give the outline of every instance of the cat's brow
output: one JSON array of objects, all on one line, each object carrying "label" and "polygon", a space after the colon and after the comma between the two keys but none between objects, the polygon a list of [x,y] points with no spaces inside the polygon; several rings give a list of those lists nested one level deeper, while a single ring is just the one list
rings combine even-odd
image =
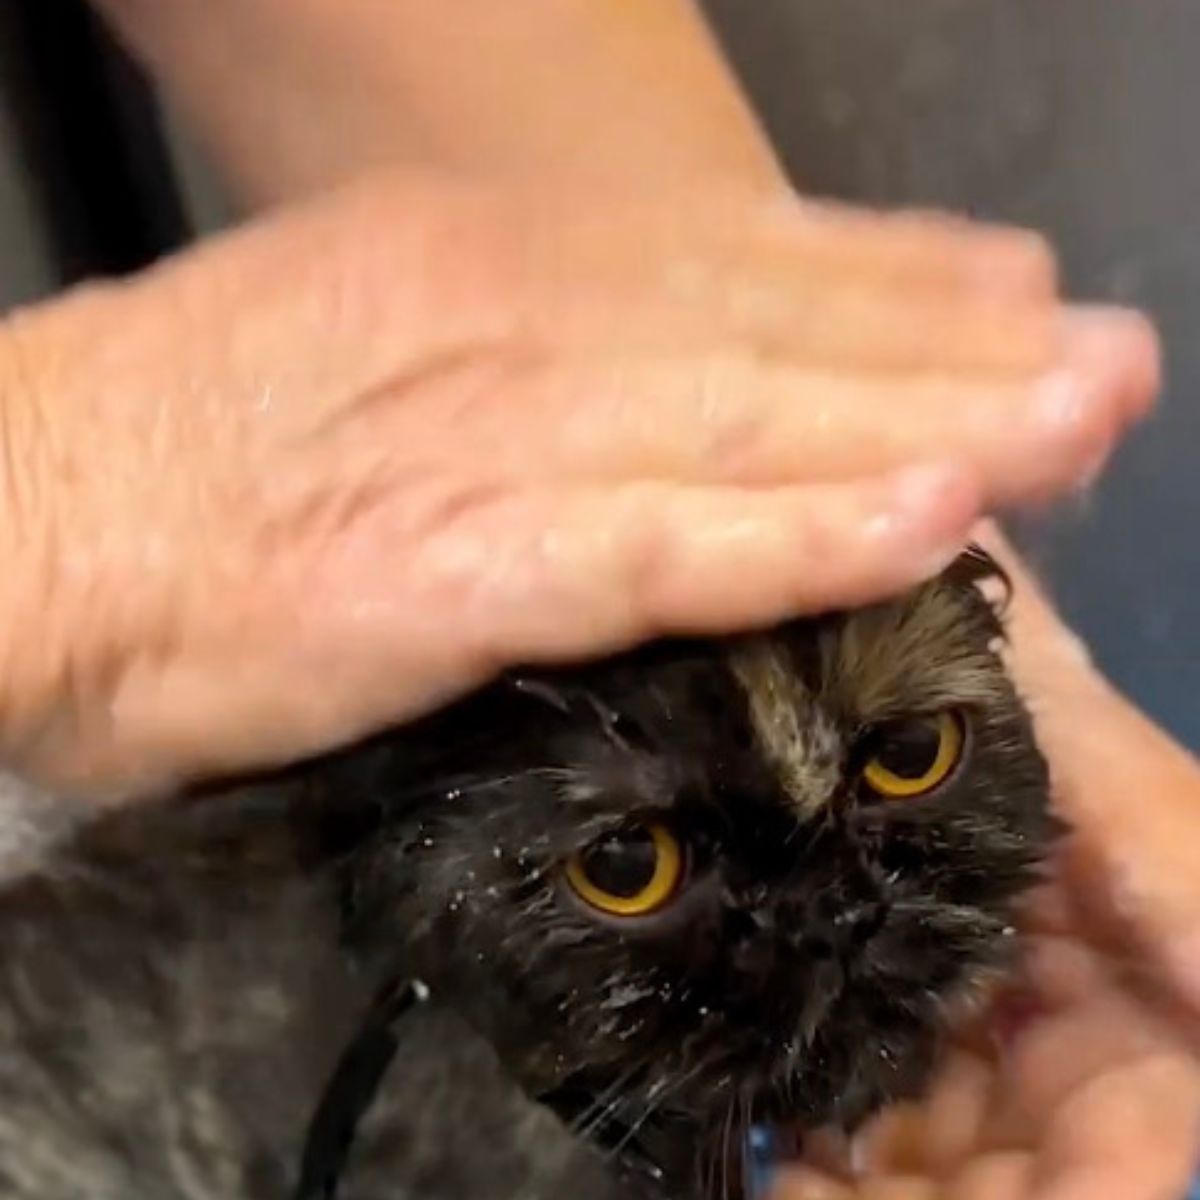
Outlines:
[{"label": "cat's brow", "polygon": [[803,817],[811,816],[825,806],[834,793],[839,778],[841,750],[837,729],[819,707],[785,651],[766,637],[749,639],[730,653],[730,670],[746,695],[750,723],[761,750],[778,771],[781,788]]},{"label": "cat's brow", "polygon": [[877,606],[851,614],[833,636],[826,637],[821,697],[833,700],[836,710],[852,713],[865,724],[918,712],[963,706],[989,711],[1008,703],[1008,683],[1001,663],[993,651],[988,630],[962,596],[945,587],[929,586],[912,595],[907,603]]}]

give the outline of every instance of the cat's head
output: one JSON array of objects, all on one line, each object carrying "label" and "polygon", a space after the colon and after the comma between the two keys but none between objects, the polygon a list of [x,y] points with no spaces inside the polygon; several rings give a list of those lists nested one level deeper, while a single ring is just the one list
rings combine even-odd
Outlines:
[{"label": "cat's head", "polygon": [[632,1124],[651,1110],[713,1120],[793,1116],[808,1124],[855,1121],[920,1081],[948,1011],[1003,969],[1011,957],[1013,903],[1028,884],[1056,829],[1047,811],[1047,773],[1028,720],[997,654],[1000,620],[978,586],[991,564],[974,553],[902,600],[744,638],[661,644],[587,668],[507,680],[445,713],[346,759],[344,786],[377,805],[382,819],[349,871],[351,927],[375,953],[395,953],[486,1034],[531,1092],[576,1097]]}]

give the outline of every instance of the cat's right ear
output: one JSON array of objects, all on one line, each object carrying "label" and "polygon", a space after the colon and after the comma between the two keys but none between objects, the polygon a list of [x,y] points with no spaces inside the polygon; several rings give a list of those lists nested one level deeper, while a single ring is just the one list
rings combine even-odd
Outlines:
[{"label": "cat's right ear", "polygon": [[943,578],[954,586],[979,591],[988,601],[998,619],[1003,619],[1010,605],[1013,593],[1013,583],[1008,573],[998,560],[980,545],[974,543],[967,546],[943,572]]}]

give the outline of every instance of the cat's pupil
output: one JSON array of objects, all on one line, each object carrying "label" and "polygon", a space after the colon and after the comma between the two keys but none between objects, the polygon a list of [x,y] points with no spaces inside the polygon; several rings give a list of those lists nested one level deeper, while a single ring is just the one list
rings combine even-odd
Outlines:
[{"label": "cat's pupil", "polygon": [[627,899],[635,897],[645,891],[655,876],[658,852],[650,833],[642,829],[631,829],[614,833],[595,842],[582,856],[582,865],[588,879],[594,886],[612,896]]},{"label": "cat's pupil", "polygon": [[880,730],[873,757],[883,768],[902,779],[920,779],[933,769],[937,761],[941,743],[940,725],[934,720],[907,720],[886,726]]}]

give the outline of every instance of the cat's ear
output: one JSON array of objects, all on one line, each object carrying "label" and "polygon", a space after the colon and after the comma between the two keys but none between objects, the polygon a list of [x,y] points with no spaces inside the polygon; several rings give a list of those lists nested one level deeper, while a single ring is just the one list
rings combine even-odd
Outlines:
[{"label": "cat's ear", "polygon": [[942,578],[952,586],[974,592],[982,597],[988,605],[995,621],[998,633],[1004,634],[1004,622],[1013,594],[1013,584],[1010,576],[1001,564],[987,550],[976,544],[969,544],[944,571]]}]

